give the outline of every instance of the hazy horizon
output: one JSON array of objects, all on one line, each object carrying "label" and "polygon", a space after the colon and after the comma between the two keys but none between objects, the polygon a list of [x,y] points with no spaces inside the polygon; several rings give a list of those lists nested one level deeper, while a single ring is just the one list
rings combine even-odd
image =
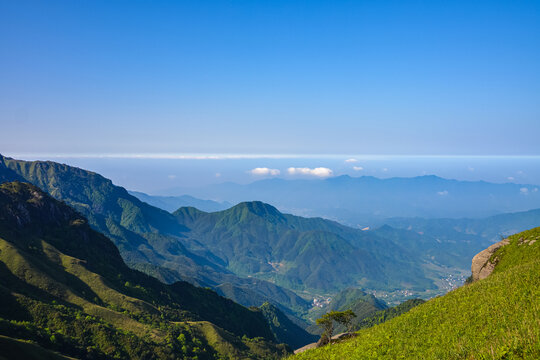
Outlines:
[{"label": "hazy horizon", "polygon": [[513,183],[531,185],[540,185],[540,156],[446,156],[362,155],[296,155],[214,154],[153,154],[146,157],[123,155],[89,156],[31,155],[2,153],[2,155],[24,160],[48,160],[59,162],[97,172],[129,190],[145,192],[149,194],[170,195],[182,189],[196,188],[226,182],[245,184],[264,179],[278,178],[285,179],[323,179],[344,175],[356,177],[365,176],[374,176],[380,178],[403,177],[412,177],[426,175],[434,175],[449,179],[476,181],[480,180],[497,183]]}]

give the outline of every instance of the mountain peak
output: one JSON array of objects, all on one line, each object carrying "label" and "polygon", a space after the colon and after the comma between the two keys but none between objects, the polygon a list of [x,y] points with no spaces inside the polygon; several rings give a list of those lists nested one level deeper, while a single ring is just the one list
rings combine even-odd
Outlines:
[{"label": "mountain peak", "polygon": [[282,213],[273,206],[263,202],[259,201],[250,201],[248,202],[242,202],[236,205],[228,210],[235,211],[247,211],[261,217],[272,216],[282,216]]}]

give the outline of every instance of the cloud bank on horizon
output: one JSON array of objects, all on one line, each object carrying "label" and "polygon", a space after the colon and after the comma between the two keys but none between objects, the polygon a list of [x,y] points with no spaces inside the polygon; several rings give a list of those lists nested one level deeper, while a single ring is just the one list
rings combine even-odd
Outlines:
[{"label": "cloud bank on horizon", "polygon": [[252,175],[261,176],[276,176],[280,174],[281,173],[280,170],[276,169],[272,169],[265,167],[260,167],[250,170],[250,172]]},{"label": "cloud bank on horizon", "polygon": [[311,168],[305,167],[288,167],[287,171],[289,175],[298,175],[311,176],[323,178],[333,176],[333,172],[331,169],[324,167]]},{"label": "cloud bank on horizon", "polygon": [[[317,167],[313,168],[305,167],[289,167],[287,170],[287,174],[291,176],[308,176],[320,178],[325,178],[333,176],[334,174],[333,170],[329,168],[325,167]],[[251,175],[258,176],[277,176],[281,174],[281,171],[278,169],[274,169],[266,167],[258,167],[248,171]]]}]

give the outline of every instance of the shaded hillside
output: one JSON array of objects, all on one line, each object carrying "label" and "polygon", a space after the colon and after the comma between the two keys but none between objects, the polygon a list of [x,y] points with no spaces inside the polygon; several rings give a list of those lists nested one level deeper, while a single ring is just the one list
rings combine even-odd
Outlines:
[{"label": "shaded hillside", "polygon": [[[220,259],[199,243],[185,237],[185,233],[189,230],[177,221],[170,213],[147,204],[128,193],[124,188],[113,185],[111,181],[96,173],[58,163],[38,161],[30,162],[11,159],[0,156],[0,179],[23,179],[34,184],[57,199],[65,202],[87,217],[91,226],[111,239],[118,248],[125,261],[131,266],[167,282],[183,280],[201,286],[216,287],[224,283],[230,284],[246,294],[244,305],[251,306],[258,300],[257,306],[267,301],[302,312],[308,308],[309,303],[288,290],[282,289],[273,284],[260,280],[241,279],[224,267]],[[279,300],[274,298],[274,294],[279,294]],[[245,289],[248,282],[250,289]]]},{"label": "shaded hillside", "polygon": [[62,360],[73,359],[45,349],[33,343],[12,338],[0,335],[0,347],[1,351],[0,356],[0,360],[22,359],[29,360]]},{"label": "shaded hillside", "polygon": [[282,213],[272,206],[261,202],[246,202],[220,212],[206,213],[193,208],[181,208],[173,214],[179,222],[192,230],[185,235],[201,243],[218,256],[227,269],[244,276],[252,275],[265,279],[269,279],[279,285],[296,289],[311,289],[326,291],[335,291],[351,285],[362,284],[367,287],[388,288],[416,287],[424,289],[432,286],[431,281],[426,278],[416,255],[411,253],[397,243],[376,235],[347,227],[334,222],[318,218],[308,219]]},{"label": "shaded hillside", "polygon": [[220,356],[259,358],[277,357],[285,351],[284,347],[275,345],[273,335],[261,311],[252,311],[218,295],[213,291],[195,287],[185,282],[166,285],[140,272],[132,270],[125,265],[117,249],[109,239],[89,227],[87,220],[65,204],[54,200],[34,186],[26,183],[13,182],[0,185],[0,335],[33,341],[45,348],[78,358],[182,358],[196,356],[200,359],[211,359]]},{"label": "shaded hillside", "polygon": [[540,311],[538,300],[540,296],[540,227],[509,237],[509,244],[498,249],[489,261],[496,264],[493,273],[486,278],[460,288],[441,297],[430,300],[402,315],[377,326],[359,331],[356,338],[321,348],[307,351],[294,357],[300,359],[393,359],[397,358],[416,359],[420,358],[427,359],[540,359]]},{"label": "shaded hillside", "polygon": [[260,308],[264,316],[267,320],[274,335],[278,342],[288,344],[293,349],[299,348],[305,345],[317,340],[318,336],[309,333],[294,323],[282,312],[275,306],[269,303],[264,303]]}]

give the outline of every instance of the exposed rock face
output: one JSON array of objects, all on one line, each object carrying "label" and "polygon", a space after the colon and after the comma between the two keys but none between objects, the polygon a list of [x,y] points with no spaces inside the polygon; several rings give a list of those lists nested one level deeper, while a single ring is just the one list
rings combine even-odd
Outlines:
[{"label": "exposed rock face", "polygon": [[493,254],[500,248],[505,245],[509,243],[509,239],[505,239],[492,245],[486,249],[479,253],[473,257],[471,266],[472,276],[473,281],[481,280],[485,278],[491,274],[495,268],[496,262],[491,262],[490,260]]}]

